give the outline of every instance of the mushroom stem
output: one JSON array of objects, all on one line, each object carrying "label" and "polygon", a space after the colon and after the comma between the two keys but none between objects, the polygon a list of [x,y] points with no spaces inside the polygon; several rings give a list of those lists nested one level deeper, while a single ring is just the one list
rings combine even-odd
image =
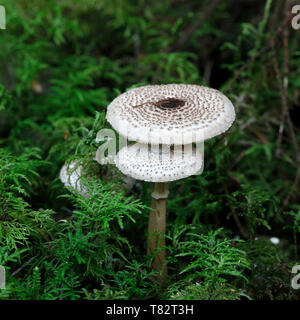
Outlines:
[{"label": "mushroom stem", "polygon": [[165,258],[165,242],[166,220],[166,204],[169,192],[168,189],[168,183],[155,183],[153,192],[152,193],[152,201],[151,210],[149,218],[148,231],[148,240],[147,255],[154,255],[152,263],[152,269],[160,274],[155,278],[159,284],[163,283],[167,275],[167,270]]}]

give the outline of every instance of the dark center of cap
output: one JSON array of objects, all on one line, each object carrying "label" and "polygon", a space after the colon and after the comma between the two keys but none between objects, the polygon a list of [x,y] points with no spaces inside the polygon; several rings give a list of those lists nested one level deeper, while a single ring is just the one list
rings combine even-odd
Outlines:
[{"label": "dark center of cap", "polygon": [[174,98],[170,98],[168,99],[164,99],[159,101],[155,103],[156,106],[163,109],[172,109],[180,107],[184,105],[185,103],[185,101],[178,99]]}]

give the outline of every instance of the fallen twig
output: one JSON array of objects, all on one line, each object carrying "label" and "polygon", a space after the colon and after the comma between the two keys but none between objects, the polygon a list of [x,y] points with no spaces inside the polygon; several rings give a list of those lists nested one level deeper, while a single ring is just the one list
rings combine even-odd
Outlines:
[{"label": "fallen twig", "polygon": [[216,0],[211,3],[211,4],[204,12],[200,13],[199,14],[199,18],[195,24],[190,28],[186,30],[186,31],[181,37],[177,43],[175,44],[173,48],[166,49],[168,50],[166,51],[179,50],[184,47],[186,43],[190,38],[200,27],[210,16],[215,10],[222,0]]},{"label": "fallen twig", "polygon": [[[289,56],[288,49],[288,39],[289,29],[288,24],[290,16],[290,12],[288,2],[285,8],[286,15],[284,27],[283,37],[284,59],[284,69],[283,82],[279,66],[278,60],[273,55],[273,62],[277,80],[279,92],[280,92],[282,108],[281,119],[279,128],[279,132],[277,142],[276,156],[280,159],[282,155],[282,140],[284,129],[285,120],[287,122],[289,135],[294,149],[297,167],[297,171],[291,188],[287,194],[280,209],[277,212],[274,218],[275,220],[280,213],[284,210],[293,194],[296,189],[300,179],[300,153],[293,124],[290,115],[288,105],[288,98],[287,94],[288,86],[289,65],[288,56]],[[275,48],[274,43],[272,43],[272,48],[275,53]]]},{"label": "fallen twig", "polygon": [[32,257],[27,261],[19,268],[11,274],[11,277],[13,277],[21,271],[36,258],[37,258],[38,254],[36,254],[36,255]]}]

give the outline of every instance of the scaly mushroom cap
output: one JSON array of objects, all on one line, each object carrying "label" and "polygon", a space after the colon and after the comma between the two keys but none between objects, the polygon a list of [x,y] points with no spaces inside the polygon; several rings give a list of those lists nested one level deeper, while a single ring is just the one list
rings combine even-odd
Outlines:
[{"label": "scaly mushroom cap", "polygon": [[81,183],[82,171],[83,167],[79,165],[76,169],[77,163],[76,161],[71,161],[70,164],[64,164],[60,171],[59,177],[62,183],[67,187],[72,187],[78,191],[83,197],[87,197],[90,195],[89,194],[86,187]]},{"label": "scaly mushroom cap", "polygon": [[[87,188],[81,180],[83,176],[82,172],[83,168],[80,164],[77,168],[78,163],[75,161],[71,161],[70,164],[65,163],[60,171],[59,177],[62,183],[67,187],[72,187],[76,190],[84,197],[89,197],[90,195]],[[120,179],[122,183],[121,187],[115,186],[115,191],[119,191],[123,190],[127,192],[131,191],[136,181],[132,178],[122,174],[116,169],[108,168],[108,170],[103,181],[106,181],[116,179]],[[94,178],[99,178],[101,177],[95,174]],[[99,163],[104,162],[99,158]],[[94,160],[98,161],[98,159]],[[88,179],[91,177],[87,177]]]},{"label": "scaly mushroom cap", "polygon": [[192,145],[185,145],[183,151],[183,147],[172,148],[166,145],[154,145],[150,146],[147,144],[135,143],[135,144],[122,148],[116,156],[115,162],[120,171],[124,174],[132,177],[136,179],[151,182],[168,182],[185,178],[195,174],[201,173],[203,169],[203,154],[196,153],[196,148],[193,148]]},{"label": "scaly mushroom cap", "polygon": [[227,97],[217,90],[203,86],[180,84],[168,84],[166,85],[150,85],[132,89],[120,95],[109,104],[107,111],[107,119],[115,130],[130,140],[137,141],[142,143],[163,144],[189,144],[193,142],[199,142],[211,138],[224,132],[230,127],[235,119],[235,111],[231,102]]}]

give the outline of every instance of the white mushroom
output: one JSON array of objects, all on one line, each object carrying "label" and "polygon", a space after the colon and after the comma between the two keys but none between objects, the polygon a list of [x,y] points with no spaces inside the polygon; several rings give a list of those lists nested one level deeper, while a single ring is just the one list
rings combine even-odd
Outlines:
[{"label": "white mushroom", "polygon": [[272,237],[269,239],[272,244],[277,245],[280,243],[280,239],[277,237]]},{"label": "white mushroom", "polygon": [[71,187],[78,191],[83,197],[88,197],[89,195],[87,188],[84,186],[81,180],[83,167],[81,165],[76,168],[77,164],[77,162],[75,161],[71,161],[70,164],[64,164],[60,171],[59,177],[62,183],[67,187]]},{"label": "white mushroom", "polygon": [[152,207],[153,211],[150,214],[148,228],[148,255],[155,254],[152,264],[152,268],[162,274],[156,278],[160,284],[165,278],[167,271],[165,263],[165,243],[166,209],[166,203],[168,196],[168,182],[185,178],[194,174],[202,172],[203,168],[203,156],[196,153],[196,149],[190,145],[180,146],[180,148],[172,147],[168,145],[151,145],[146,144],[136,143],[130,146],[123,147],[117,155],[115,162],[117,166],[123,174],[133,177],[136,179],[155,183],[154,189],[152,193]]},{"label": "white mushroom", "polygon": [[[60,171],[59,177],[62,183],[67,187],[72,187],[76,190],[84,197],[89,197],[88,189],[83,183],[81,178],[85,175],[81,174],[83,169],[82,165],[78,165],[78,161],[71,161],[70,164],[64,164]],[[107,171],[104,178],[104,181],[113,180],[117,180],[122,181],[121,187],[117,186],[113,189],[117,190],[115,191],[124,190],[128,193],[133,187],[135,183],[135,179],[124,175],[119,172],[115,172],[117,171],[112,169],[114,168],[107,167]],[[94,178],[101,178],[95,174]]]},{"label": "white mushroom", "polygon": [[163,282],[167,273],[164,249],[165,245],[166,203],[168,195],[168,182],[184,178],[203,171],[203,153],[192,147],[193,143],[202,143],[206,140],[222,133],[229,129],[235,119],[235,110],[230,100],[218,90],[197,85],[175,84],[166,85],[151,85],[132,89],[120,95],[109,104],[106,117],[114,129],[129,140],[137,141],[138,143],[121,149],[115,160],[117,166],[124,174],[141,180],[155,182],[148,228],[148,254],[154,254],[152,265],[153,270],[161,272],[157,279],[159,283]]}]

